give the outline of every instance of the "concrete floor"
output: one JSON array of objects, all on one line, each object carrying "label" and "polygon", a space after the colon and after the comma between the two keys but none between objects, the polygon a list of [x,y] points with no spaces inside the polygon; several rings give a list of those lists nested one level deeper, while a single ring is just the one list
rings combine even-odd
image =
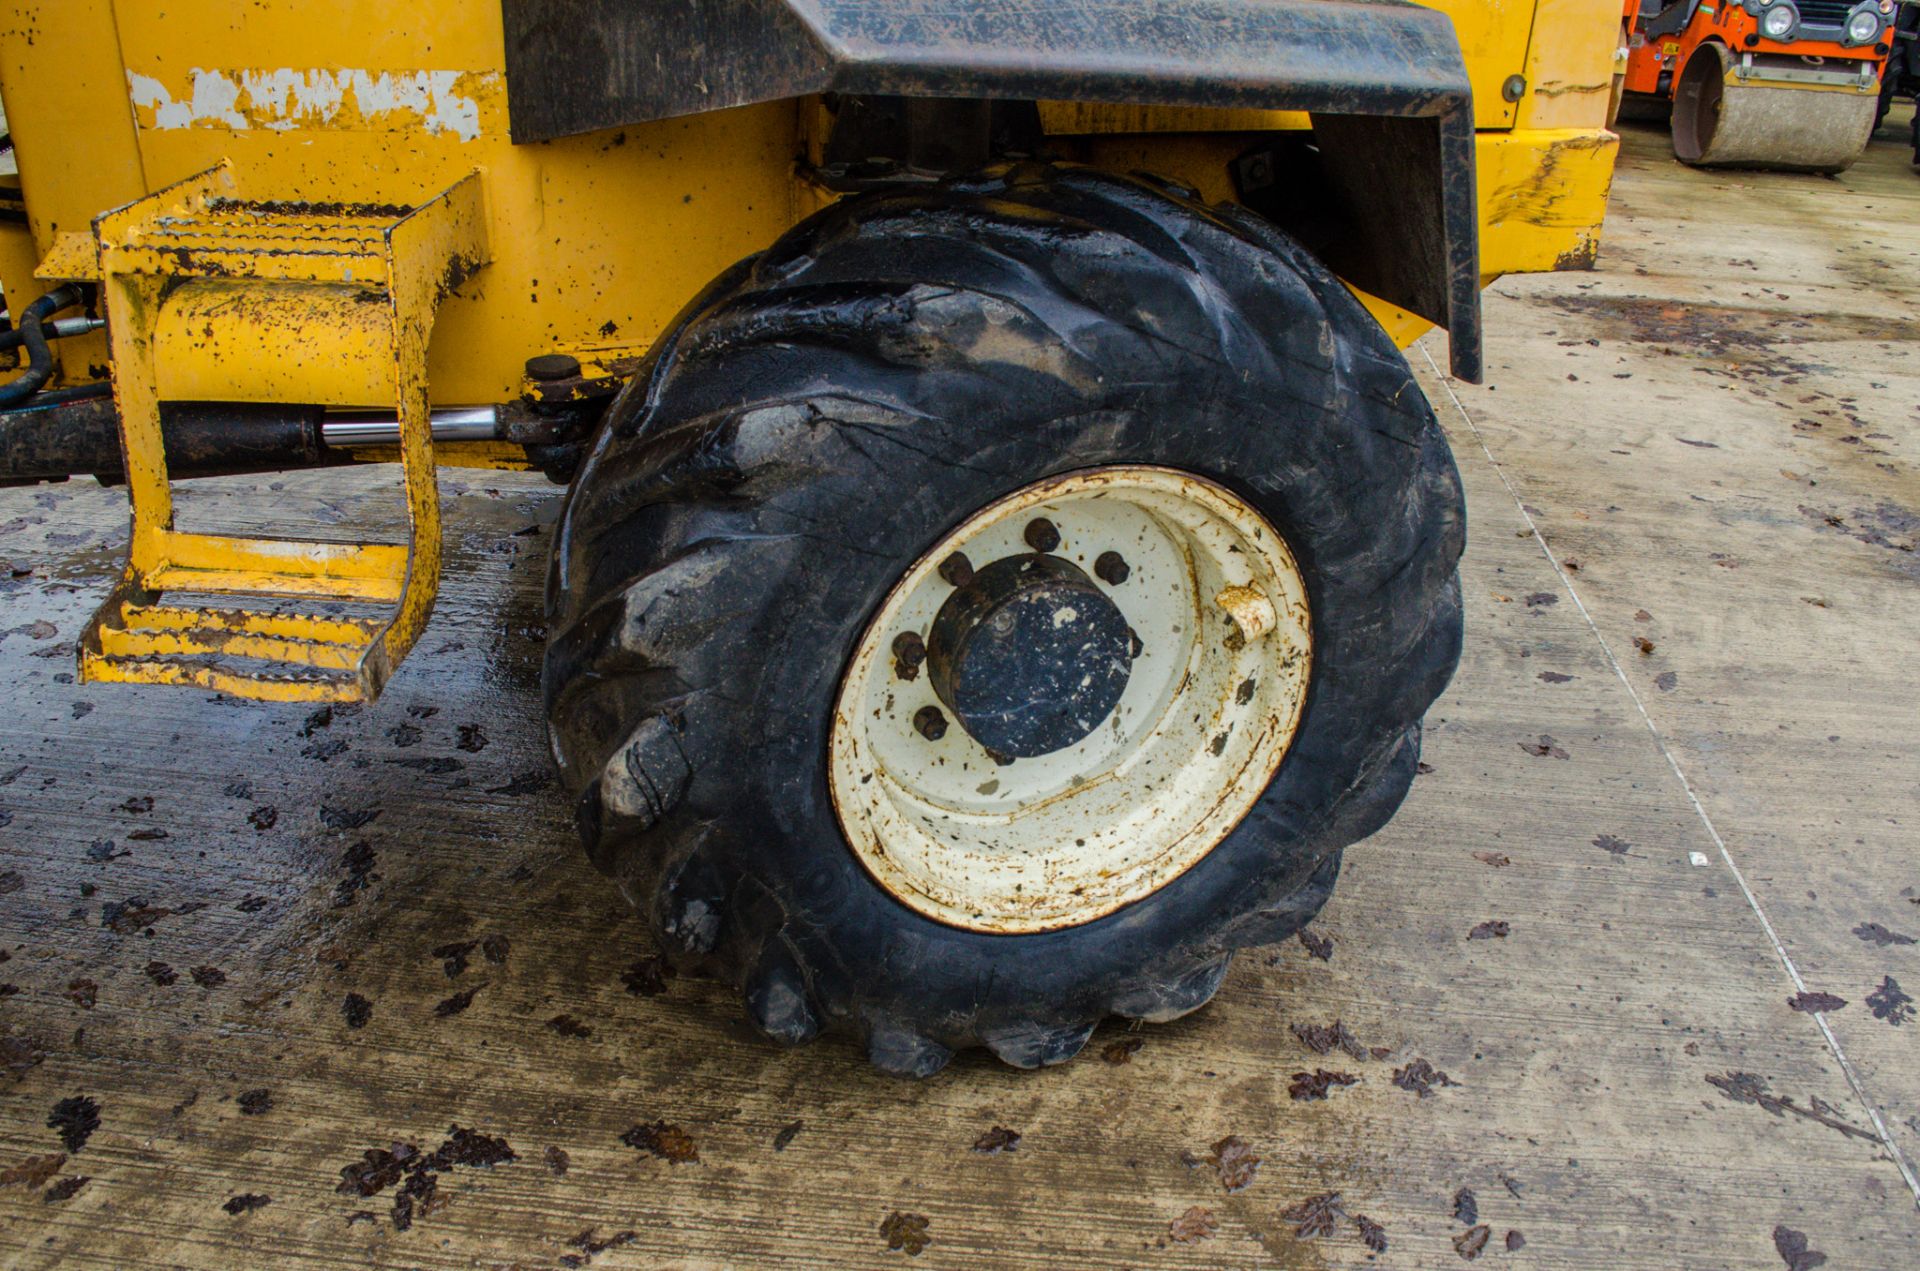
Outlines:
[{"label": "concrete floor", "polygon": [[[1358,850],[1315,933],[1329,957],[1295,944],[1242,957],[1214,1005],[1182,1023],[1130,1033],[1109,1024],[1076,1063],[1030,1075],[969,1055],[923,1085],[877,1078],[842,1040],[781,1053],[747,1035],[728,991],[651,975],[641,927],[580,859],[547,769],[537,702],[538,588],[555,491],[535,478],[449,473],[450,569],[432,628],[379,705],[355,712],[240,705],[194,691],[74,686],[70,646],[118,563],[122,496],[81,483],[0,492],[0,674],[9,686],[0,732],[0,1246],[15,1267],[553,1267],[888,1266],[1443,1267],[1469,1256],[1520,1267],[1906,1268],[1920,1265],[1920,1019],[1920,769],[1914,761],[1920,610],[1920,183],[1889,131],[1844,179],[1695,173],[1670,162],[1661,133],[1630,133],[1597,272],[1504,280],[1488,297],[1488,384],[1454,385],[1412,354],[1456,447],[1471,507],[1467,656],[1431,721],[1426,773],[1396,822]],[[200,525],[322,532],[340,520],[392,520],[387,472],[198,483],[182,515]],[[1229,1193],[1210,1157],[1232,1135],[1262,1159],[1252,1184]],[[1359,1078],[1320,1101],[1289,1098],[1293,1075],[1324,1067]],[[1359,1053],[1314,1054],[1294,1030],[1342,1021]],[[1449,1075],[1424,1095],[1393,1080],[1419,1059]],[[995,1126],[1020,1133],[1014,1151],[974,1150]]]}]

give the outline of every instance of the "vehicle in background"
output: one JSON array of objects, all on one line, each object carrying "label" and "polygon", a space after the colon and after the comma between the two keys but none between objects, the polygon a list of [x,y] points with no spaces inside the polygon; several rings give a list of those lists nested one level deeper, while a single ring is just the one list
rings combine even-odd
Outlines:
[{"label": "vehicle in background", "polygon": [[1875,124],[1880,99],[1881,69],[1890,54],[1897,0],[1625,0],[1628,58],[1621,115],[1628,118],[1669,118],[1675,156],[1683,162],[1701,167],[1735,167],[1838,173],[1858,159]]}]

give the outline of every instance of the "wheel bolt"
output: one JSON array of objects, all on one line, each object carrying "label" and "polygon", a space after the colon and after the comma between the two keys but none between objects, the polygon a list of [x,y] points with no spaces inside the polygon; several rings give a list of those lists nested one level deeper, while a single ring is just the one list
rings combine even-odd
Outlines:
[{"label": "wheel bolt", "polygon": [[1060,545],[1061,537],[1057,527],[1047,518],[1036,518],[1025,527],[1024,538],[1028,545],[1039,553],[1050,553]]},{"label": "wheel bolt", "polygon": [[967,586],[973,580],[974,570],[970,561],[963,553],[955,552],[942,561],[938,568],[938,572],[944,581],[956,588]]},{"label": "wheel bolt", "polygon": [[1131,571],[1124,559],[1118,552],[1110,550],[1102,553],[1094,562],[1094,572],[1097,577],[1111,586],[1117,586],[1127,581]]},{"label": "wheel bolt", "polygon": [[913,717],[913,726],[926,740],[937,741],[945,736],[948,726],[944,713],[936,706],[929,705],[921,708]]},{"label": "wheel bolt", "polygon": [[911,681],[917,678],[918,672],[927,655],[923,639],[917,631],[907,631],[896,636],[891,646],[895,659],[895,673],[901,679]]}]

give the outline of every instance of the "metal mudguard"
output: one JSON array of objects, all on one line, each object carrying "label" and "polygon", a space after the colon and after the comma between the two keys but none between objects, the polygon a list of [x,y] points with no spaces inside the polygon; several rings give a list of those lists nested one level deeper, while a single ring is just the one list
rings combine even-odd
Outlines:
[{"label": "metal mudguard", "polygon": [[1435,11],[1394,0],[1055,0],[1042,4],[952,0],[503,0],[511,135],[525,142],[818,93],[1071,101],[1312,111],[1330,189],[1351,231],[1318,247],[1333,269],[1365,289],[1449,328],[1454,373],[1477,380],[1480,345],[1471,91],[1451,19]]}]

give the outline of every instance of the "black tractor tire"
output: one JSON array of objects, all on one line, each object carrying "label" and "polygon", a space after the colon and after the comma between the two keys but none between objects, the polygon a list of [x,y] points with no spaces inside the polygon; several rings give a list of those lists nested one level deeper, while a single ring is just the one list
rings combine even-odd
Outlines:
[{"label": "black tractor tire", "polygon": [[[1020,1068],[1070,1059],[1107,1015],[1165,1022],[1207,1002],[1237,949],[1294,935],[1326,902],[1345,846],[1376,832],[1399,806],[1416,772],[1422,715],[1448,682],[1461,648],[1462,489],[1446,442],[1400,351],[1336,277],[1274,226],[1235,206],[1210,208],[1173,189],[1093,171],[1025,163],[921,188],[853,197],[810,218],[698,297],[611,410],[569,492],[553,550],[544,681],[552,744],[591,862],[616,879],[675,965],[737,984],[752,1022],[772,1040],[797,1044],[830,1027],[856,1031],[880,1069],[926,1077],[962,1048],[983,1045]],[[908,909],[873,881],[844,840],[828,791],[828,735],[840,678],[871,614],[913,562],[979,507],[1051,475],[1117,462],[1184,468],[1232,489],[1283,530],[1307,577],[1316,661],[1292,749],[1250,814],[1195,866],[1148,896],[1091,923],[1034,934],[991,934],[945,925]]]}]

